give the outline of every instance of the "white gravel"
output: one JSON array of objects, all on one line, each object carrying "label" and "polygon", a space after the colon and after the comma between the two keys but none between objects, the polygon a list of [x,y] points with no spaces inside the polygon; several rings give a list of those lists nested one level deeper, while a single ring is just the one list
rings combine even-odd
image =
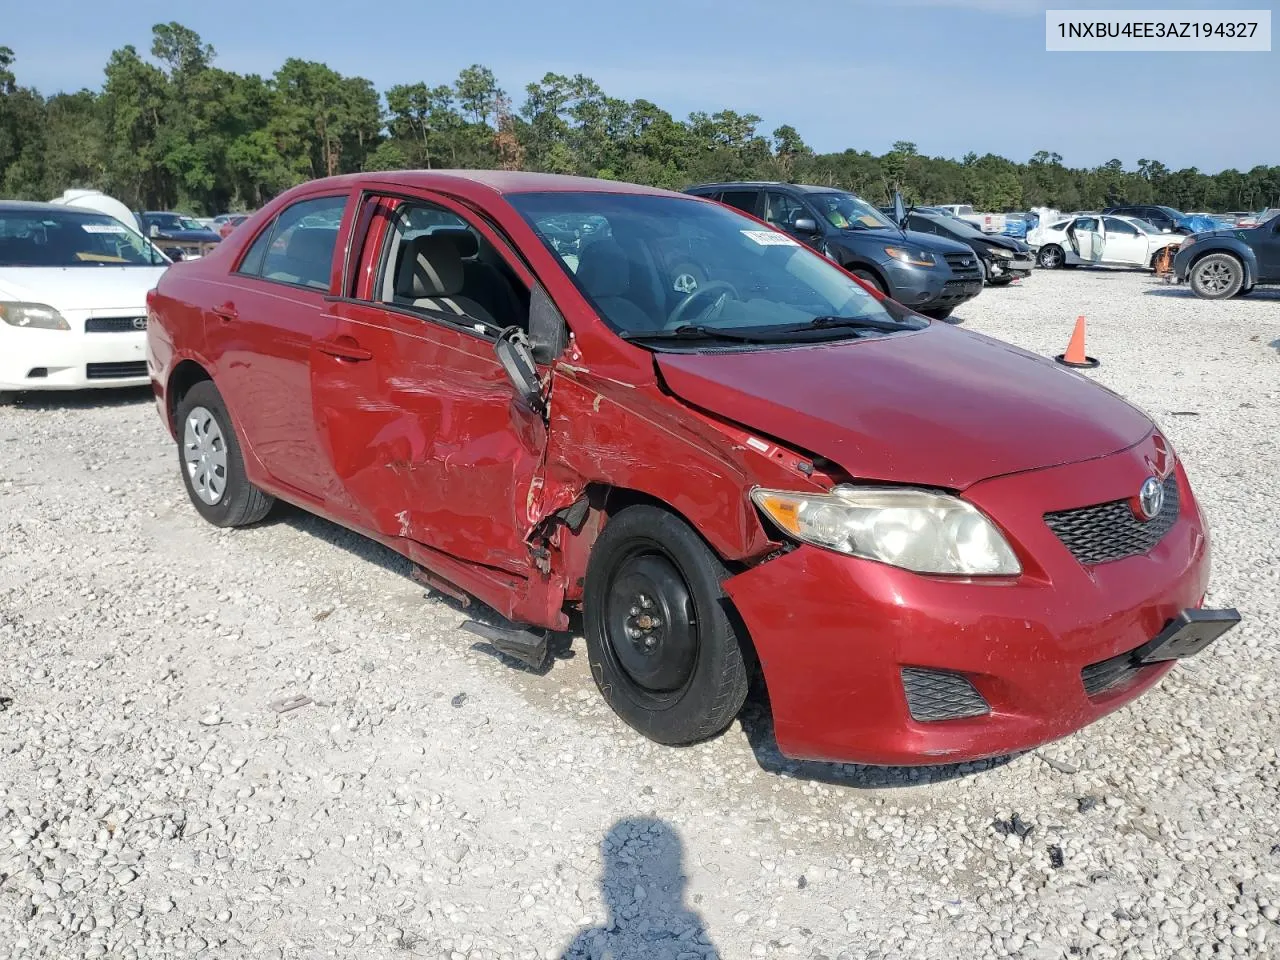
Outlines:
[{"label": "white gravel", "polygon": [[[999,765],[906,771],[785,762],[761,742],[758,712],[715,742],[680,751],[650,745],[616,721],[593,688],[580,649],[545,676],[514,670],[473,649],[455,604],[424,598],[399,557],[329,524],[288,510],[260,528],[226,534],[204,524],[184,498],[171,445],[146,394],[29,397],[0,412],[0,839],[0,957],[561,958],[684,960],[691,958],[1215,957],[1280,955],[1280,772],[1276,757],[1280,693],[1275,624],[1280,618],[1280,294],[1261,292],[1228,304],[1202,303],[1141,273],[1073,271],[1037,274],[1019,287],[988,291],[956,315],[968,326],[1049,355],[1063,351],[1076,315],[1086,314],[1095,377],[1143,405],[1164,426],[1186,463],[1213,525],[1215,571],[1209,603],[1239,606],[1245,623],[1137,703],[1061,743]],[[270,704],[298,693],[313,702],[280,714]]]}]

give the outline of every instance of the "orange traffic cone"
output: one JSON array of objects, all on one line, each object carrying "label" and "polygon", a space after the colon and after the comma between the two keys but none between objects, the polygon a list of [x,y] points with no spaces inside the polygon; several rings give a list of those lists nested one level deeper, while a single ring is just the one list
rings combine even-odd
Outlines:
[{"label": "orange traffic cone", "polygon": [[1054,358],[1058,363],[1067,366],[1081,368],[1094,368],[1100,366],[1100,361],[1095,358],[1088,357],[1085,352],[1085,318],[1082,314],[1077,319],[1074,330],[1065,354],[1059,355]]}]

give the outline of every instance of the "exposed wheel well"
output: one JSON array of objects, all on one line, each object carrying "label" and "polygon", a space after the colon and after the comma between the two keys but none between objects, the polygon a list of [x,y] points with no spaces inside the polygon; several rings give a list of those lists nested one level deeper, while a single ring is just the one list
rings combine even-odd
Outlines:
[{"label": "exposed wheel well", "polygon": [[195,384],[212,378],[201,365],[191,360],[184,360],[177,365],[171,375],[165,392],[168,421],[171,427],[175,427],[176,411],[183,397]]}]

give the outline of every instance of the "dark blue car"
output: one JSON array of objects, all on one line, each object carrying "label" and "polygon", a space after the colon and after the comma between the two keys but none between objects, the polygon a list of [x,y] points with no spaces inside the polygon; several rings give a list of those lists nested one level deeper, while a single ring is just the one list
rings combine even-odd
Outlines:
[{"label": "dark blue car", "polygon": [[795,237],[902,304],[933,318],[944,319],[957,307],[978,295],[983,287],[983,271],[978,259],[970,246],[937,236],[901,229],[875,207],[851,193],[834,188],[774,182],[735,182],[695,185],[684,192],[725,203],[765,221]]},{"label": "dark blue car", "polygon": [[1280,284],[1280,213],[1268,220],[1250,229],[1227,228],[1194,234],[1183,241],[1174,259],[1173,270],[1179,282],[1188,282],[1197,296],[1208,299],[1225,299],[1250,292],[1256,284]]},{"label": "dark blue car", "polygon": [[173,260],[192,259],[205,255],[220,242],[221,236],[213,230],[205,227],[190,217],[172,212],[147,211],[137,214],[145,234]]}]

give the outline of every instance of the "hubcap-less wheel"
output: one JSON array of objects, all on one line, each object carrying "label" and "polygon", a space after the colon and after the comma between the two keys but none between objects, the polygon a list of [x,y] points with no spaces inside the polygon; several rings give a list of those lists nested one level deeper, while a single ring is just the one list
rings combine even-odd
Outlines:
[{"label": "hubcap-less wheel", "polygon": [[1206,293],[1213,294],[1220,294],[1226,291],[1235,281],[1234,273],[1227,264],[1220,262],[1211,262],[1202,268],[1199,275],[1199,283]]},{"label": "hubcap-less wheel", "polygon": [[193,491],[205,504],[216,505],[225,493],[227,481],[227,448],[221,429],[214,415],[206,407],[198,406],[191,410],[185,420],[183,438],[183,459]]},{"label": "hubcap-less wheel", "polygon": [[644,692],[661,695],[678,691],[688,683],[696,665],[698,649],[697,625],[693,601],[688,587],[678,569],[663,555],[645,552],[634,555],[619,565],[609,589],[605,619],[607,640],[618,664],[629,678]]}]

